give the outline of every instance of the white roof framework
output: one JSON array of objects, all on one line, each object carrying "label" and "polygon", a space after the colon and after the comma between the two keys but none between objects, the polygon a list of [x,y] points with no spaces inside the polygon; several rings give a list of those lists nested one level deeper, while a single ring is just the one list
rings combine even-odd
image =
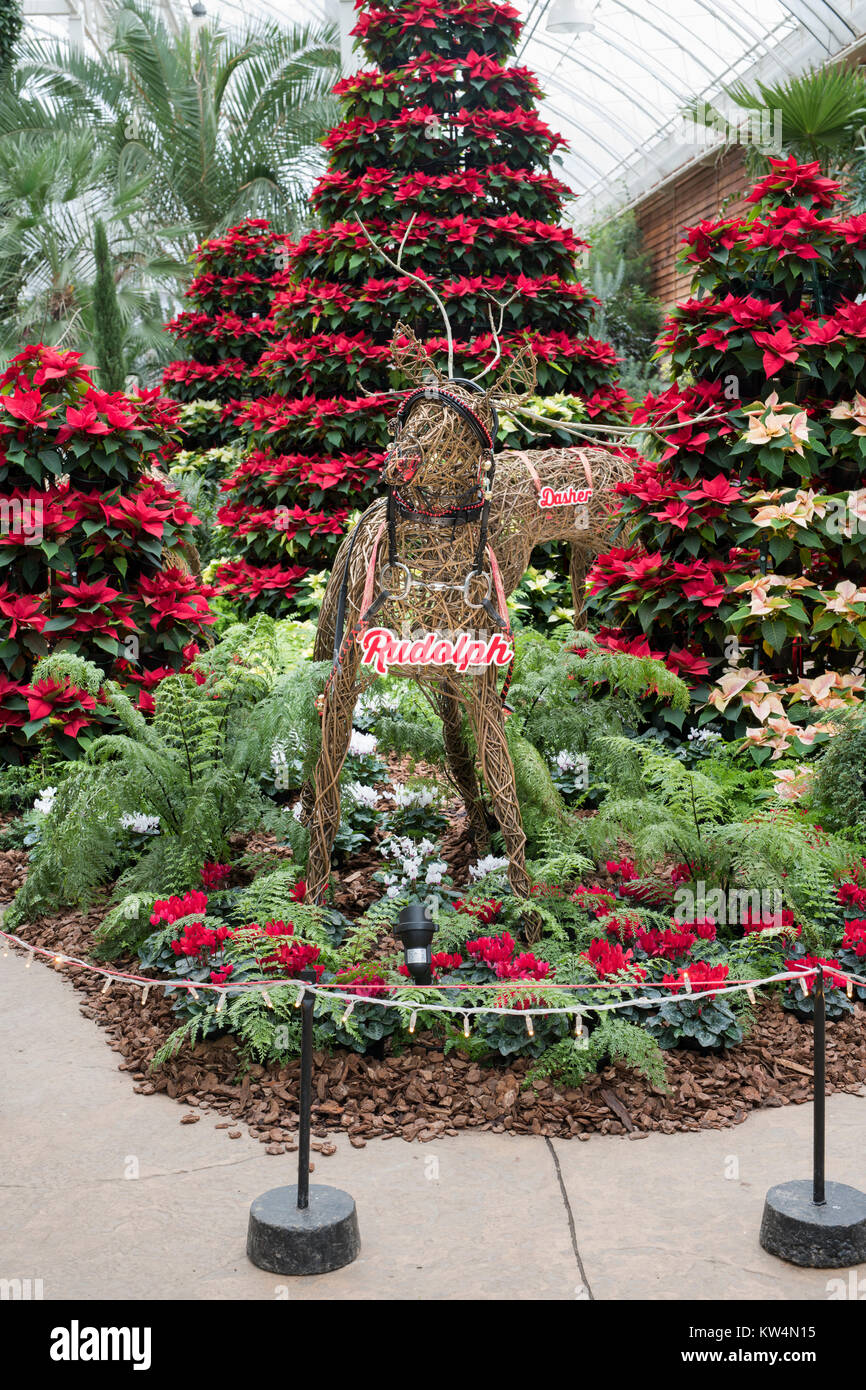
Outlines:
[{"label": "white roof framework", "polygon": [[[639,200],[707,152],[684,137],[681,112],[688,103],[703,100],[725,111],[724,87],[739,79],[773,81],[823,65],[858,47],[866,32],[866,0],[668,0],[598,0],[593,30],[576,35],[552,33],[547,27],[553,0],[511,0],[525,20],[515,60],[535,70],[546,95],[541,114],[570,142],[561,171],[578,198],[574,220],[584,225]],[[356,17],[350,0],[205,0],[206,10],[231,25],[255,14],[297,22],[338,17],[347,30]],[[25,0],[25,10],[38,25],[38,16],[81,14],[92,43],[94,20],[105,0]],[[192,0],[152,0],[170,21],[185,20]],[[351,61],[344,41],[348,71],[362,65],[358,52]]]},{"label": "white roof framework", "polygon": [[545,28],[551,0],[516,0],[526,17],[518,59],[537,71],[546,95],[547,119],[570,140],[564,163],[565,178],[579,196],[578,219],[585,223],[605,212],[634,202],[707,152],[685,138],[681,114],[687,104],[700,100],[726,110],[722,89],[738,79],[773,81],[824,64],[858,46],[866,30],[866,5],[860,0],[753,0],[747,5],[731,0],[599,0],[593,31],[572,36],[552,33]]}]

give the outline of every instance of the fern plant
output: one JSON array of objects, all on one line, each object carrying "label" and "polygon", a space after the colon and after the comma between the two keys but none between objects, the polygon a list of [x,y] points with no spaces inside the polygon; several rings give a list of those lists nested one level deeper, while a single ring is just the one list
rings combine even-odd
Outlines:
[{"label": "fern plant", "polygon": [[[320,730],[314,702],[326,670],[324,663],[304,665],[288,675],[278,674],[273,627],[259,621],[247,630],[247,644],[237,645],[234,636],[205,655],[197,673],[172,675],[161,682],[155,694],[153,719],[149,723],[111,682],[104,687],[104,695],[123,732],[97,738],[62,782],[13,912],[18,920],[36,916],[59,904],[91,905],[99,887],[116,878],[115,900],[134,894],[166,895],[197,885],[204,861],[225,858],[229,833],[261,824],[268,803],[261,786],[276,741],[293,737],[305,751],[305,764],[313,767]],[[159,834],[131,859],[116,829],[124,811],[159,816]],[[281,825],[297,856],[306,853],[306,831],[288,815]]]},{"label": "fern plant", "polygon": [[701,884],[724,899],[725,907],[714,913],[718,922],[726,920],[729,907],[736,913],[772,900],[792,908],[807,937],[817,940],[839,917],[834,904],[836,879],[856,864],[856,848],[838,836],[816,834],[814,827],[792,808],[769,808],[742,821],[734,818],[727,791],[700,769],[687,769],[677,758],[619,735],[600,739],[612,789],[596,818],[585,822],[584,835],[598,856],[612,853],[623,839],[631,845],[637,867],[670,895],[669,871],[672,859],[687,867],[691,895]]},{"label": "fern plant", "polygon": [[560,1085],[577,1088],[607,1061],[620,1064],[645,1076],[651,1085],[659,1091],[668,1092],[664,1059],[657,1043],[644,1028],[618,1017],[614,1012],[601,1014],[592,1032],[581,1037],[562,1039],[543,1053],[528,1073],[523,1084],[527,1087],[534,1085],[539,1078],[550,1076],[555,1077]]}]

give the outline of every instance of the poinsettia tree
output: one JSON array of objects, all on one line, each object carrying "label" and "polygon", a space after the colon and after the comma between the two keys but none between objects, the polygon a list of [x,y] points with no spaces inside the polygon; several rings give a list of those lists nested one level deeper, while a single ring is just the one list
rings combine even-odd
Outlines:
[{"label": "poinsettia tree", "polygon": [[693,682],[697,699],[708,702],[702,718],[722,717],[752,744],[758,759],[801,753],[830,734],[826,712],[862,696],[866,639],[866,489],[860,486],[866,458],[866,304],[861,303],[866,265],[866,216],[850,216],[840,185],[822,175],[817,164],[801,166],[790,160],[770,160],[770,173],[752,189],[746,214],[701,223],[685,230],[683,261],[695,270],[692,297],[675,307],[659,342],[673,364],[674,382],[667,391],[647,397],[634,419],[652,429],[649,460],[622,486],[623,543],[600,557],[591,576],[597,614],[603,619],[602,640],[612,647],[655,655]]},{"label": "poinsettia tree", "polygon": [[[134,688],[140,708],[152,709],[151,690],[164,676],[187,665],[199,651],[198,641],[213,622],[206,589],[192,571],[195,517],[179,494],[165,482],[162,466],[177,434],[177,407],[152,390],[133,397],[97,389],[79,354],[36,345],[19,352],[0,379],[0,718],[5,751],[16,758],[27,739],[48,732],[67,755],[101,719],[98,670]],[[63,672],[48,662],[48,674],[33,681],[34,666],[42,659],[60,652],[75,658]]]},{"label": "poinsettia tree", "polygon": [[212,533],[220,498],[220,484],[237,469],[244,451],[234,423],[236,414],[252,399],[266,390],[266,384],[251,375],[263,351],[281,335],[269,317],[275,293],[289,283],[288,258],[292,243],[286,235],[273,229],[267,220],[248,218],[198,246],[194,260],[195,275],[184,294],[191,304],[167,325],[187,355],[166,367],[163,377],[166,392],[182,403],[179,417],[183,430],[183,447],[172,460],[172,474],[205,522],[205,534],[199,539],[204,561],[212,561],[216,589],[245,607],[257,606],[261,593],[279,596],[292,591],[293,576],[275,572],[268,576],[251,572],[235,546],[231,526]]},{"label": "poinsettia tree", "polygon": [[[356,33],[372,66],[336,84],[344,118],[324,140],[330,161],[310,200],[322,224],[303,238],[291,254],[292,285],[275,296],[272,316],[285,336],[264,352],[253,374],[269,392],[235,416],[250,441],[250,453],[230,478],[220,520],[243,542],[249,567],[294,566],[314,572],[327,569],[352,512],[372,499],[394,403],[384,394],[391,383],[389,342],[399,320],[409,323],[432,355],[445,350],[444,324],[425,286],[388,266],[376,252],[377,245],[394,260],[403,246],[403,269],[434,283],[449,313],[455,340],[455,375],[476,376],[495,356],[489,317],[503,311],[502,353],[506,362],[527,336],[537,352],[539,391],[578,396],[590,418],[624,413],[626,394],[614,384],[615,353],[591,334],[595,302],[577,278],[577,261],[586,246],[561,219],[569,190],[552,170],[564,141],[541,120],[534,106],[542,93],[528,68],[508,64],[521,26],[512,6],[486,0],[397,0],[393,4],[361,3]],[[532,427],[514,431],[510,443],[572,442],[567,433],[532,434]]]}]

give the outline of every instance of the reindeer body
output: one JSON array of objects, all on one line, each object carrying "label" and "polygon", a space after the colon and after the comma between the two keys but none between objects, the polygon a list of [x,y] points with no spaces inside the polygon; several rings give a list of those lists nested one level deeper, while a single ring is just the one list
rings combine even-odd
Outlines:
[{"label": "reindeer body", "polygon": [[[598,546],[609,523],[614,483],[629,476],[633,467],[617,455],[602,449],[555,449],[535,451],[506,451],[498,455],[487,524],[487,546],[501,578],[501,592],[506,598],[520,583],[535,545],[565,539],[572,545],[572,577],[576,617],[582,609],[585,560]],[[510,884],[515,893],[528,897],[530,886],[524,863],[525,836],[521,824],[512,764],[504,733],[504,713],[498,691],[502,676],[494,667],[460,676],[454,667],[392,666],[389,672],[424,685],[441,713],[449,772],[464,801],[473,835],[480,848],[487,840],[488,826],[472,756],[464,736],[462,710],[466,710],[475,740],[480,768],[508,851]],[[489,571],[469,585],[467,603],[463,587],[477,551],[478,524],[438,525],[422,514],[421,497],[429,503],[429,480],[421,479],[405,500],[420,511],[396,517],[396,553],[418,584],[405,599],[389,597],[376,614],[375,623],[399,634],[492,632],[496,625],[480,605]],[[340,816],[339,778],[351,735],[353,711],[362,686],[361,650],[356,639],[336,643],[344,649],[324,699],[322,749],[316,769],[315,797],[308,788],[303,809],[312,834],[307,877],[309,896],[316,901],[326,889],[331,851]],[[340,596],[343,591],[345,633],[356,633],[361,620],[365,589],[380,593],[389,574],[386,540],[387,501],[383,497],[370,506],[340,547],[322,604],[314,652],[316,661],[334,657]],[[570,485],[585,487],[587,467],[592,479],[592,502],[586,506],[539,506],[540,490],[547,487],[561,493]]]}]

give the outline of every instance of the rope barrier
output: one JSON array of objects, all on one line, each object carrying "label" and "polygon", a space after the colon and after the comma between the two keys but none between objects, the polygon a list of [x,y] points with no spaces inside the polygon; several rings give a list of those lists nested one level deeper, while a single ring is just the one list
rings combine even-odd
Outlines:
[{"label": "rope barrier", "polygon": [[[470,1017],[489,1014],[525,1018],[529,1016],[565,1016],[580,1019],[585,1012],[608,1012],[623,1008],[654,1008],[660,999],[643,996],[570,1007],[544,1006],[525,1008],[437,1003],[354,993],[349,985],[283,979],[246,981],[224,984],[187,979],[146,976],[106,968],[53,949],[34,945],[11,933],[0,930],[0,939],[34,956],[50,957],[55,965],[75,966],[106,979],[106,988],[115,981],[149,989],[186,990],[195,997],[200,993],[222,996],[221,1009],[227,997],[253,992],[262,993],[270,1007],[269,993],[289,987],[296,992],[295,1006],[299,1007],[306,994],[337,999],[346,1005],[371,1004],[413,1012],[423,1011]],[[759,979],[737,980],[705,990],[691,988],[686,981],[599,981],[580,984],[547,984],[543,981],[502,981],[494,983],[462,983],[406,986],[413,992],[455,990],[463,991],[494,990],[502,994],[512,988],[532,992],[533,986],[568,991],[668,989],[693,1000],[747,991],[790,980],[804,981],[819,974],[821,967],[810,967],[803,970],[780,972]],[[836,978],[845,980],[847,986],[866,985],[866,978],[846,972],[834,966],[829,973]],[[399,990],[405,987],[385,985],[380,989]]]}]

